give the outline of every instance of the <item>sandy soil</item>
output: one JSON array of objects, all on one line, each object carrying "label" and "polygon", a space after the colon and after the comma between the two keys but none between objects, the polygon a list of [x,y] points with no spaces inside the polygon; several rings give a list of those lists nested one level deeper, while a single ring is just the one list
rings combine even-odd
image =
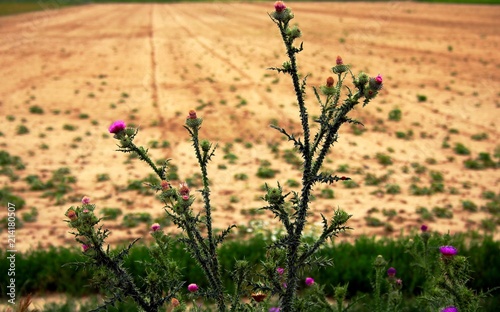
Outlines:
[{"label": "sandy soil", "polygon": [[[220,144],[234,143],[231,152],[239,158],[231,165],[220,147],[210,169],[216,227],[224,228],[233,223],[248,226],[252,219],[264,220],[266,228],[277,228],[269,214],[250,216],[251,209],[263,206],[261,185],[291,179],[300,180],[300,172],[271,151],[270,144],[279,144],[280,154],[292,146],[267,126],[276,119],[282,127],[299,132],[298,113],[289,78],[265,69],[280,64],[286,59],[277,29],[267,15],[272,4],[232,4],[112,5],[91,5],[0,18],[0,63],[3,77],[0,90],[1,147],[12,155],[19,155],[26,164],[26,169],[16,172],[21,179],[13,183],[5,176],[0,176],[1,183],[26,200],[26,207],[18,212],[18,216],[34,207],[38,210],[38,221],[24,224],[17,232],[17,250],[52,246],[76,246],[64,220],[64,212],[87,194],[99,208],[118,207],[125,213],[146,211],[155,217],[162,215],[162,204],[153,197],[123,190],[131,179],[143,179],[149,172],[145,164],[116,152],[115,142],[106,132],[111,121],[122,119],[141,128],[137,142],[146,146],[151,140],[168,140],[170,147],[150,150],[154,159],[169,158],[178,166],[181,179],[189,178],[198,170],[183,123],[189,109],[196,108],[204,120],[202,136]],[[309,75],[309,86],[323,85],[338,54],[351,65],[354,72],[364,71],[372,75],[382,74],[386,85],[378,98],[364,109],[358,108],[353,115],[364,123],[366,132],[356,136],[352,128],[345,127],[324,169],[335,170],[341,165],[349,163],[348,175],[362,187],[349,189],[341,184],[318,187],[317,194],[328,188],[335,190],[335,199],[317,198],[312,204],[312,223],[319,221],[319,212],[329,216],[337,206],[353,214],[351,238],[363,234],[384,236],[406,234],[425,223],[433,230],[452,233],[470,230],[482,230],[482,220],[493,218],[488,212],[464,212],[462,200],[472,200],[479,208],[487,202],[480,195],[487,190],[498,192],[500,177],[498,170],[465,170],[463,161],[482,152],[493,154],[498,147],[500,107],[499,80],[500,6],[418,4],[409,2],[370,3],[290,3],[303,34],[304,52],[299,55],[300,71]],[[30,191],[24,177],[35,174],[46,182],[52,171],[66,166],[77,179],[64,204],[58,206],[54,199],[42,197],[43,192]],[[411,196],[409,187],[416,179],[419,186],[430,186],[430,171],[440,171],[444,177],[445,192],[427,196]],[[125,229],[120,219],[105,223],[112,231],[111,242],[147,235],[148,225]],[[417,207],[435,208],[448,206],[455,216],[451,219],[422,220],[416,212]],[[275,178],[264,180],[256,177],[257,169],[265,159],[279,172]],[[393,233],[381,227],[368,227],[365,218],[373,208],[379,209],[370,215],[392,225]],[[473,152],[470,156],[455,155],[452,148],[441,148],[445,140],[452,146],[461,142]],[[365,176],[370,173],[379,176],[389,174],[387,181],[377,186],[365,186]],[[401,193],[392,196],[381,191],[387,183],[400,185]],[[319,114],[312,90],[308,88],[310,116]],[[375,156],[378,152],[390,155],[393,165],[381,166]],[[398,107],[403,113],[400,122],[388,121],[388,113]],[[397,139],[395,131],[414,132],[411,140]],[[411,163],[427,166],[427,173],[416,174]],[[18,135],[15,130],[23,123],[30,129],[28,134]],[[487,133],[489,138],[479,141],[470,138],[473,134]],[[30,106],[42,106],[44,114],[31,114]],[[109,174],[110,181],[97,182],[97,174]],[[242,173],[250,177],[245,181],[235,180],[234,175]],[[390,218],[382,213],[395,209],[396,215]],[[77,126],[75,131],[64,130],[64,125]],[[427,101],[419,102],[416,95],[426,95]],[[5,229],[1,234],[1,241],[7,241]],[[0,219],[6,215],[6,209],[1,208]],[[201,209],[201,202],[194,209]]]}]

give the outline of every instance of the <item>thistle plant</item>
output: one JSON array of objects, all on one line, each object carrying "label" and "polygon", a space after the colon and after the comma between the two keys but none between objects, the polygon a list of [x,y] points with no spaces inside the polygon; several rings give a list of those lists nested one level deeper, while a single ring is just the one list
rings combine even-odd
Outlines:
[{"label": "thistle plant", "polygon": [[[351,178],[322,172],[322,166],[334,143],[338,140],[340,127],[346,123],[361,124],[347,115],[359,104],[366,105],[377,96],[383,85],[382,75],[371,77],[362,72],[356,75],[351,71],[351,67],[338,55],[332,68],[333,77],[326,78],[326,84],[312,89],[321,111],[320,116],[313,121],[319,125],[317,132],[312,134],[306,103],[306,77],[301,78],[296,56],[303,50],[303,43],[297,45],[296,41],[302,34],[298,25],[290,26],[290,22],[294,17],[293,11],[280,0],[274,4],[275,11],[268,15],[277,26],[284,44],[287,58],[280,67],[269,68],[290,77],[299,108],[298,114],[302,128],[301,138],[277,126],[271,126],[285,136],[292,144],[302,160],[302,186],[299,192],[292,191],[288,192],[279,183],[275,186],[266,186],[266,193],[262,198],[268,203],[262,209],[268,210],[282,223],[284,234],[268,246],[268,257],[263,260],[261,270],[253,270],[245,260],[238,261],[231,274],[236,285],[235,292],[231,294],[223,287],[217,249],[231,231],[234,225],[219,233],[214,233],[213,226],[208,165],[215,153],[217,145],[200,138],[201,126],[204,121],[191,110],[185,120],[185,127],[191,139],[194,152],[201,173],[202,187],[199,191],[203,200],[203,208],[196,215],[193,209],[195,198],[189,185],[181,183],[178,187],[166,179],[169,166],[168,161],[158,167],[151,159],[146,148],[136,145],[134,141],[139,129],[127,127],[124,121],[114,122],[109,129],[118,143],[118,151],[133,154],[148,164],[160,180],[160,184],[149,184],[150,188],[159,194],[165,213],[181,230],[182,234],[177,240],[181,242],[203,271],[209,287],[204,289],[193,283],[182,282],[178,266],[169,259],[169,249],[174,240],[163,233],[157,223],[150,228],[155,242],[150,251],[151,259],[142,263],[147,272],[143,278],[133,278],[124,267],[123,261],[138,238],[118,253],[104,247],[110,232],[99,225],[101,220],[94,214],[95,207],[88,198],[82,201],[82,206],[68,208],[66,215],[77,241],[81,244],[88,261],[77,265],[86,267],[94,272],[94,282],[108,291],[110,297],[100,309],[130,297],[145,311],[157,311],[166,303],[170,303],[175,311],[186,309],[184,298],[198,296],[215,303],[218,311],[245,311],[262,310],[273,295],[278,298],[278,306],[270,308],[276,311],[301,311],[327,308],[333,310],[322,294],[322,286],[317,285],[312,277],[303,276],[307,268],[332,265],[332,260],[314,255],[328,240],[349,229],[347,223],[351,216],[342,209],[334,210],[330,219],[322,215],[322,233],[312,242],[304,240],[304,233],[311,207],[312,192],[317,184],[331,184]],[[337,286],[336,291],[338,312],[342,310],[348,286]],[[309,298],[298,298],[298,292],[301,281],[313,296]],[[241,297],[250,294],[253,300],[249,303],[242,302]],[[345,83],[348,77],[352,80],[352,86]],[[195,303],[193,309],[199,309]]]}]

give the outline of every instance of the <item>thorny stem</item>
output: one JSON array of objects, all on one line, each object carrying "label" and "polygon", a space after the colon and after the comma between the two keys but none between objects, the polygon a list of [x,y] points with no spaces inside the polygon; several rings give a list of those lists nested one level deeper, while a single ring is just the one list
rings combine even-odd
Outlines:
[{"label": "thorny stem", "polygon": [[215,287],[217,306],[218,304],[219,311],[224,311],[226,310],[222,288],[221,279],[217,254],[216,245],[213,235],[211,214],[210,197],[210,192],[207,168],[207,161],[202,158],[198,137],[198,130],[196,127],[191,133],[193,142],[193,146],[199,163],[202,174],[203,189],[201,192],[203,197],[206,216],[207,235],[208,237],[210,252],[210,256],[206,259],[209,264],[210,274],[214,280],[213,286]]},{"label": "thorny stem", "polygon": [[282,307],[284,311],[294,311],[293,306],[294,299],[296,295],[296,290],[298,283],[298,251],[300,244],[300,238],[306,222],[306,215],[308,208],[309,198],[313,183],[311,176],[311,171],[312,157],[310,149],[310,138],[308,116],[304,101],[303,92],[300,85],[296,60],[295,55],[298,51],[293,46],[291,40],[288,40],[286,32],[287,24],[280,21],[278,24],[282,38],[286,46],[287,54],[290,61],[291,70],[289,72],[292,78],[293,83],[300,111],[300,117],[304,135],[304,147],[303,151],[304,165],[302,181],[303,185],[301,192],[300,201],[296,220],[288,233],[289,237],[289,242],[287,252],[287,266],[288,270],[287,287],[284,297],[280,298],[282,301]]}]

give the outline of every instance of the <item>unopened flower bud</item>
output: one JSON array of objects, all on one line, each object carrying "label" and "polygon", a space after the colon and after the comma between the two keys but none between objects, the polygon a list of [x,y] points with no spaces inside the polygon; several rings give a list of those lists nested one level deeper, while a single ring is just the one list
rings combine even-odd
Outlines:
[{"label": "unopened flower bud", "polygon": [[291,40],[293,40],[297,38],[301,37],[301,32],[298,26],[294,26],[291,28],[287,29],[287,34]]},{"label": "unopened flower bud", "polygon": [[86,205],[90,203],[90,198],[86,196],[84,196],[81,201],[82,203],[82,204]]},{"label": "unopened flower bud", "polygon": [[83,252],[86,252],[89,248],[90,250],[90,246],[85,244],[82,244],[82,248]]},{"label": "unopened flower bud", "polygon": [[202,150],[202,151],[207,152],[208,152],[211,146],[210,142],[207,140],[202,140],[200,145]]},{"label": "unopened flower bud", "polygon": [[253,299],[257,302],[261,302],[267,297],[266,294],[259,292],[257,293],[255,293],[251,295]]},{"label": "unopened flower bud", "polygon": [[309,277],[308,276],[305,280],[305,284],[308,286],[310,286],[314,284],[315,282],[313,278]]},{"label": "unopened flower bud", "polygon": [[369,79],[369,86],[372,90],[376,90],[377,91],[381,89],[382,89],[383,85],[383,80],[381,75],[379,74],[378,76]]},{"label": "unopened flower bud", "polygon": [[384,267],[385,266],[387,262],[385,260],[382,255],[378,255],[375,260],[374,262],[374,266],[378,268]]},{"label": "unopened flower bud", "polygon": [[194,110],[190,110],[188,115],[187,118],[190,119],[196,119],[197,117],[197,115],[195,111]]},{"label": "unopened flower bud", "polygon": [[196,113],[194,110],[190,110],[186,120],[186,124],[189,128],[194,129],[199,129],[202,123],[202,118],[198,118]]},{"label": "unopened flower bud", "polygon": [[343,65],[343,61],[341,57],[339,56],[337,56],[336,61],[336,65]]},{"label": "unopened flower bud", "polygon": [[268,200],[270,204],[279,204],[280,201],[282,197],[282,193],[281,189],[277,188],[270,188],[267,193],[266,198]]}]

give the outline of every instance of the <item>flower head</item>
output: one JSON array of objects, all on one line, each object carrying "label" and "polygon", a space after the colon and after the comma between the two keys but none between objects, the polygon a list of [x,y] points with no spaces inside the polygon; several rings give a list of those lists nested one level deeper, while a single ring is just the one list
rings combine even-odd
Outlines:
[{"label": "flower head", "polygon": [[170,185],[169,185],[168,181],[164,180],[162,180],[160,184],[162,189],[162,190],[166,190],[170,189]]},{"label": "flower head", "polygon": [[284,1],[276,1],[274,5],[275,10],[279,13],[286,9],[286,5],[282,2]]},{"label": "flower head", "polygon": [[389,277],[393,277],[395,276],[397,271],[396,270],[395,268],[391,267],[387,270],[387,273]]},{"label": "flower head", "polygon": [[82,243],[82,248],[83,252],[85,252],[91,247],[89,245],[83,244]]},{"label": "flower head", "polygon": [[182,197],[185,196],[189,196],[190,189],[189,188],[186,182],[181,182],[179,188],[179,192]]},{"label": "flower head", "polygon": [[72,221],[76,221],[78,218],[76,213],[75,210],[71,209],[70,209],[66,212],[66,216]]},{"label": "flower head", "polygon": [[379,73],[375,78],[375,82],[380,85],[381,83],[382,85],[383,80],[381,75]]},{"label": "flower head", "polygon": [[341,57],[339,56],[337,56],[336,61],[336,65],[343,65],[343,61]]},{"label": "flower head", "polygon": [[271,307],[269,310],[269,312],[280,312],[280,308],[278,307]]},{"label": "flower head", "polygon": [[449,306],[441,310],[441,312],[458,312],[458,309],[456,307],[452,306]]},{"label": "flower head", "polygon": [[197,119],[197,115],[195,111],[194,110],[190,110],[188,115],[187,118],[190,119]]},{"label": "flower head", "polygon": [[126,128],[126,125],[124,121],[120,120],[113,122],[109,128],[109,132],[115,134],[116,134],[122,131]]},{"label": "flower head", "polygon": [[284,268],[278,267],[276,270],[279,275],[283,275],[284,273]]},{"label": "flower head", "polygon": [[180,304],[179,300],[175,298],[172,298],[171,301],[172,306],[175,307],[179,306]]},{"label": "flower head", "polygon": [[441,246],[439,249],[442,255],[446,257],[452,257],[457,254],[457,249],[455,247],[451,246]]},{"label": "flower head", "polygon": [[308,276],[305,280],[305,284],[308,286],[310,286],[314,284],[315,282],[313,278],[309,277]]},{"label": "flower head", "polygon": [[189,284],[187,288],[189,292],[194,293],[192,292],[197,292],[199,288],[197,284],[193,283],[191,284]]},{"label": "flower head", "polygon": [[90,198],[86,196],[84,196],[81,201],[83,205],[84,204],[86,205],[90,203]]},{"label": "flower head", "polygon": [[159,223],[155,223],[151,225],[151,230],[154,232],[158,231],[158,229],[159,231],[161,227]]},{"label": "flower head", "polygon": [[427,232],[428,228],[428,226],[424,224],[420,226],[420,228],[422,232]]},{"label": "flower head", "polygon": [[334,78],[332,77],[328,77],[326,82],[326,86],[331,88],[332,87],[333,87],[334,82]]}]

